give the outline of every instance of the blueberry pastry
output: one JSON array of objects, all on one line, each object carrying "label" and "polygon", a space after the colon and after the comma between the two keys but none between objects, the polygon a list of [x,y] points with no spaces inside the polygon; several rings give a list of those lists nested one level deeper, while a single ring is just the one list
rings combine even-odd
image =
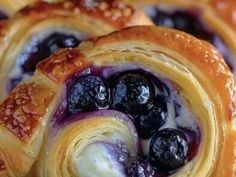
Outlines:
[{"label": "blueberry pastry", "polygon": [[147,13],[152,19],[155,24],[159,26],[163,26],[180,30],[184,31],[197,37],[207,41],[211,43],[220,51],[224,58],[227,64],[235,75],[236,73],[236,20],[235,16],[236,12],[236,1],[234,0],[181,0],[150,0],[142,1],[136,0],[131,2],[133,2]]},{"label": "blueberry pastry", "polygon": [[21,177],[29,172],[29,176],[42,177],[158,177],[166,176],[203,177],[207,176],[222,177],[235,177],[235,146],[236,134],[234,124],[236,105],[235,101],[236,85],[234,77],[217,50],[211,45],[185,33],[170,29],[151,26],[141,26],[139,27],[132,27],[81,43],[78,48],[62,49],[37,65],[37,70],[32,78],[18,85],[0,105],[0,176]]},{"label": "blueberry pastry", "polygon": [[150,20],[143,13],[136,10],[120,1],[113,0],[108,2],[102,1],[92,1],[76,0],[50,4],[45,2],[40,2],[30,6],[22,10],[10,20],[6,21],[0,25],[0,78],[1,82],[0,89],[0,100],[22,80],[27,80],[31,76],[35,69],[36,64],[43,59],[47,57],[59,48],[68,48],[77,46],[81,41],[92,36],[101,35],[128,26],[144,24],[151,24]]}]

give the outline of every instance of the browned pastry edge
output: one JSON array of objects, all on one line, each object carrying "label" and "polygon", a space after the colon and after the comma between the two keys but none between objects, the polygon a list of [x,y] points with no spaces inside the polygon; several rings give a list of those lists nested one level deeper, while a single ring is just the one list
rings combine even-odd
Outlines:
[{"label": "browned pastry edge", "polygon": [[37,68],[45,75],[52,80],[57,83],[63,83],[68,77],[69,76],[79,70],[81,70],[89,66],[91,64],[86,61],[84,55],[79,52],[79,50],[71,49],[62,49],[60,50],[59,50],[54,54],[49,57],[49,59],[43,61],[39,64]]},{"label": "browned pastry edge", "polygon": [[[66,19],[67,18],[75,17],[81,15],[79,14],[84,14],[92,18],[99,19],[109,25],[115,29],[120,29],[124,27],[135,25],[144,24],[153,24],[145,15],[145,14],[135,9],[131,6],[119,0],[110,0],[109,2],[102,0],[103,1],[93,2],[90,7],[86,0],[79,0],[81,1],[73,0],[65,1],[56,3],[38,2],[31,5],[23,9],[9,20],[4,21],[0,22],[0,50],[4,49],[8,45],[11,40],[11,36],[12,26],[14,29],[14,24],[17,24],[21,20],[28,20],[31,24],[35,24],[42,21],[46,20],[46,19],[62,17]],[[19,28],[19,24],[17,27]]]},{"label": "browned pastry edge", "polygon": [[227,24],[232,27],[235,32],[236,30],[236,1],[234,0],[212,0],[210,1],[209,2],[210,6],[213,7],[213,8],[219,17],[223,19]]},{"label": "browned pastry edge", "polygon": [[[223,101],[224,99],[225,110],[228,110],[226,114],[227,117],[232,117],[235,112],[236,104],[235,99],[236,93],[231,91],[230,88],[235,87],[235,80],[228,67],[225,63],[221,55],[217,52],[213,46],[206,42],[200,40],[187,34],[186,33],[159,27],[145,26],[146,27],[140,26],[142,27],[131,27],[126,29],[119,32],[115,32],[106,36],[95,38],[89,41],[93,43],[93,47],[100,46],[110,43],[130,41],[133,40],[148,41],[154,43],[161,44],[161,46],[167,48],[180,54],[188,60],[197,67],[200,67],[203,72],[217,89],[221,95]],[[68,76],[72,74],[75,70],[75,68],[67,71],[66,74],[62,74],[65,67],[71,68],[71,65],[75,66],[78,64],[72,64],[73,63],[79,63],[80,67],[83,67],[83,58],[79,52],[75,50],[68,50],[61,55],[61,56],[57,54],[52,56],[47,60],[38,65],[38,69],[46,75],[50,76],[51,80],[58,81],[58,76],[60,76],[60,82],[66,80]],[[77,54],[77,58],[64,57],[70,54],[76,56]],[[57,60],[57,65],[54,64],[54,58],[58,58],[61,60]],[[86,66],[89,63],[84,62]]]},{"label": "browned pastry edge", "polygon": [[26,143],[28,142],[35,131],[37,127],[39,122],[41,122],[54,95],[53,91],[49,88],[44,85],[33,83],[23,84],[17,87],[13,91],[8,97],[0,106],[0,124],[4,126],[22,141]]},{"label": "browned pastry edge", "polygon": [[[89,16],[98,18],[119,29],[132,23],[132,18],[134,18],[135,14],[137,11],[130,6],[121,1],[117,0],[111,0],[107,2],[103,0],[104,1],[95,1],[95,0],[90,2],[85,0],[70,0],[72,1],[68,1],[51,4],[53,3],[39,2],[32,5],[20,11],[20,15],[21,14],[25,17],[30,17],[31,19],[36,21],[48,18],[57,14],[59,12],[57,11],[65,10],[78,16],[80,12],[81,12],[88,15]],[[67,16],[66,12],[64,15]]]}]

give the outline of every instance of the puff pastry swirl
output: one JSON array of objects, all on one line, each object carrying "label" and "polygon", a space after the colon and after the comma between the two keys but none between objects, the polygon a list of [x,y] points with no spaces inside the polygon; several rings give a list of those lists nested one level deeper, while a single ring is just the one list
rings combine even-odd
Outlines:
[{"label": "puff pastry swirl", "polygon": [[[185,33],[169,29],[151,26],[142,26],[138,27],[132,27],[101,37],[89,40],[80,44],[78,48],[61,50],[39,64],[33,77],[28,81],[17,86],[3,102],[0,106],[0,142],[1,176],[24,176],[33,164],[31,171],[32,176],[46,177],[71,176],[99,176],[130,177],[136,173],[137,167],[141,168],[143,175],[150,177],[161,175],[184,176],[217,176],[226,177],[235,176],[234,166],[235,162],[235,94],[236,88],[234,77],[215,48],[203,41],[197,39]],[[142,120],[154,121],[156,125],[151,125]],[[166,148],[165,143],[170,144],[171,149]],[[146,110],[149,116],[146,120]],[[154,111],[154,115],[149,113]]]},{"label": "puff pastry swirl", "polygon": [[19,82],[30,77],[35,69],[36,64],[41,60],[47,57],[57,49],[67,47],[76,47],[81,41],[90,37],[105,34],[122,28],[128,26],[144,24],[151,24],[150,20],[142,12],[138,11],[121,1],[116,1],[116,0],[107,2],[103,1],[89,2],[81,0],[83,1],[69,1],[54,3],[38,2],[22,10],[11,19],[3,22],[0,26],[0,79],[1,83],[0,90],[0,100],[7,95],[8,92]]}]

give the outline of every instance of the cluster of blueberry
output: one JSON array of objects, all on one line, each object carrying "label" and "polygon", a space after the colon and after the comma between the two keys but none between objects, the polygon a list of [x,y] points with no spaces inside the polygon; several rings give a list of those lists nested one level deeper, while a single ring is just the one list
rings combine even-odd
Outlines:
[{"label": "cluster of blueberry", "polygon": [[[81,112],[87,112],[102,109],[114,109],[123,112],[130,116],[134,123],[141,139],[149,139],[150,142],[148,159],[139,157],[128,162],[127,167],[127,172],[130,177],[139,177],[141,173],[146,177],[151,177],[154,173],[152,169],[166,173],[172,172],[185,164],[188,154],[188,141],[185,135],[179,130],[171,128],[165,128],[160,130],[161,126],[165,124],[167,119],[168,113],[166,101],[167,97],[169,91],[160,80],[156,78],[156,82],[149,78],[154,76],[147,76],[147,73],[140,71],[127,71],[110,77],[109,79],[105,79],[96,75],[87,75],[79,77],[73,80],[69,87],[67,101],[70,114],[75,114]],[[137,169],[143,169],[142,172]]]}]

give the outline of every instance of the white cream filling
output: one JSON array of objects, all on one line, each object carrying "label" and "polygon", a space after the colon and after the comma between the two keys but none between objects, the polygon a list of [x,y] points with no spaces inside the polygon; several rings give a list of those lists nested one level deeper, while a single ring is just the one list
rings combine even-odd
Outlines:
[{"label": "white cream filling", "polygon": [[78,175],[78,177],[127,177],[125,173],[123,165],[115,158],[114,154],[110,154],[112,153],[107,149],[105,145],[101,143],[95,143],[97,144],[92,144],[86,147],[83,151],[79,156],[74,158],[75,166],[76,171]]},{"label": "white cream filling", "polygon": [[[170,90],[171,94],[169,99],[166,103],[167,105],[167,118],[165,124],[160,127],[160,130],[168,128],[178,129],[179,128],[183,128],[197,132],[198,130],[197,131],[198,126],[197,119],[196,115],[192,112],[190,107],[188,106],[187,102],[183,96],[175,90],[177,89],[173,87],[172,84],[167,81],[164,81],[164,84],[166,84]],[[148,155],[150,143],[151,138],[147,140],[141,140],[141,144],[144,155]],[[175,104],[179,104],[181,106],[180,107],[176,113]],[[159,94],[162,94],[160,93],[162,92],[158,91]]]}]

